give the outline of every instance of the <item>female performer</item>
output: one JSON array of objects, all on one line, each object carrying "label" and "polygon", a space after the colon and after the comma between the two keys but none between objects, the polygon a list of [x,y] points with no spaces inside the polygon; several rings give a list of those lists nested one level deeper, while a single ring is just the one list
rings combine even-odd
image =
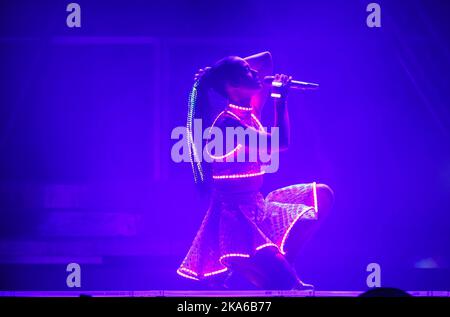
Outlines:
[{"label": "female performer", "polygon": [[[264,198],[259,191],[263,180],[264,166],[261,160],[249,160],[255,150],[259,154],[263,146],[270,154],[288,149],[290,135],[287,102],[287,94],[291,77],[277,74],[271,86],[262,84],[263,77],[272,74],[272,57],[268,51],[244,58],[230,56],[222,59],[210,67],[198,71],[190,96],[187,125],[189,147],[195,182],[211,192],[210,205],[189,251],[176,273],[184,277],[206,282],[210,285],[216,285],[218,280],[225,289],[308,289],[313,287],[300,281],[293,267],[294,259],[307,237],[325,217],[332,205],[333,193],[327,185],[313,183],[293,185],[273,191]],[[250,131],[267,139],[263,144],[243,144],[233,139],[232,149],[225,153],[214,154],[208,147],[212,134],[204,146],[194,143],[193,124],[196,118],[202,119],[203,125],[226,133],[230,128]],[[275,117],[273,126],[278,128],[278,146],[273,146],[271,140],[275,135],[264,129],[260,121],[262,107],[269,95],[274,96]],[[225,108],[216,110],[217,106],[212,103],[208,95],[212,89],[227,100]],[[209,156],[209,163],[199,158],[204,152]],[[246,159],[238,160],[239,154]]]}]

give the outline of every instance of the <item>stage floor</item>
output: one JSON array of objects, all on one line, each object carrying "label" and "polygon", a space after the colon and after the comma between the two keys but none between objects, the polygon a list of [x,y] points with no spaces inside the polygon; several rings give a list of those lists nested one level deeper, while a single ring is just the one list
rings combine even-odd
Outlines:
[{"label": "stage floor", "polygon": [[[154,290],[152,291],[0,291],[0,297],[77,297],[81,296],[104,297],[356,297],[363,293],[363,291],[275,291],[271,290],[261,291],[176,291]],[[409,294],[416,297],[450,297],[450,291],[408,291]]]}]

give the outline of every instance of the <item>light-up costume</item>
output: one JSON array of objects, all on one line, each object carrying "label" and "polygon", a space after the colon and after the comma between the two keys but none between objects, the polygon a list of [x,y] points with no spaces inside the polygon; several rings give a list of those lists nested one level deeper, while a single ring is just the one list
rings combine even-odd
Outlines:
[{"label": "light-up costume", "polygon": [[[230,264],[228,260],[234,257],[249,258],[262,248],[277,248],[282,254],[286,253],[285,246],[290,237],[291,230],[302,221],[316,221],[318,212],[316,187],[316,183],[294,185],[275,190],[268,194],[266,198],[259,192],[264,172],[259,162],[225,162],[212,162],[212,198],[209,207],[190,249],[177,271],[180,276],[196,280],[201,280],[228,271]],[[251,108],[228,105],[226,109],[217,116],[213,125],[224,130],[229,126],[251,127],[264,133],[261,123],[252,113]],[[239,151],[246,151],[246,145],[238,144],[233,150],[218,158],[231,155],[237,155]],[[195,115],[191,112],[188,116],[188,135],[192,131],[189,121]],[[202,152],[194,146],[192,156],[197,155]],[[197,169],[197,178],[205,177]],[[191,146],[193,142],[191,133],[189,137]],[[192,161],[194,169],[197,163]],[[191,95],[191,99],[195,99],[195,95]]]}]

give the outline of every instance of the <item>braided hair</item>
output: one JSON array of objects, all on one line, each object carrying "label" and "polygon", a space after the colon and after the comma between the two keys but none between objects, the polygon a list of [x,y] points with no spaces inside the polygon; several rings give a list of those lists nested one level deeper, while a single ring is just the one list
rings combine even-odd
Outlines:
[{"label": "braided hair", "polygon": [[212,69],[208,68],[200,77],[196,79],[190,92],[188,103],[187,124],[186,122],[188,144],[190,160],[194,179],[194,182],[201,187],[209,187],[210,179],[210,166],[202,160],[203,148],[203,138],[201,138],[201,147],[194,142],[193,132],[194,128],[193,126],[195,119],[201,119],[203,124],[209,125],[211,121],[212,109],[209,101],[208,92],[211,87],[211,83]]},{"label": "braided hair", "polygon": [[204,72],[196,79],[189,94],[187,120],[186,126],[188,142],[189,154],[195,183],[203,188],[209,188],[212,179],[211,172],[211,167],[209,163],[203,161],[201,157],[203,153],[204,143],[203,138],[199,138],[202,140],[201,148],[198,148],[198,144],[195,144],[193,134],[195,119],[201,119],[204,129],[211,126],[215,114],[219,113],[219,109],[216,109],[210,101],[209,92],[211,89],[223,97],[227,99],[226,86],[226,82],[237,82],[241,74],[241,70],[235,62],[238,57],[234,56],[228,56],[218,61],[211,67],[206,68]]}]

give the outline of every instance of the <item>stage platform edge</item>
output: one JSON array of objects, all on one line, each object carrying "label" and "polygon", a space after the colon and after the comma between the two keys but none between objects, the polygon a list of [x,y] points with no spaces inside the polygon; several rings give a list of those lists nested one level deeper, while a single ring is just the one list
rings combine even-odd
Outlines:
[{"label": "stage platform edge", "polygon": [[[363,293],[363,291],[281,291],[273,290],[251,291],[195,291],[157,290],[149,291],[0,291],[0,297],[78,297],[82,296],[101,297],[356,297]],[[406,291],[414,297],[450,297],[450,291]]]}]

